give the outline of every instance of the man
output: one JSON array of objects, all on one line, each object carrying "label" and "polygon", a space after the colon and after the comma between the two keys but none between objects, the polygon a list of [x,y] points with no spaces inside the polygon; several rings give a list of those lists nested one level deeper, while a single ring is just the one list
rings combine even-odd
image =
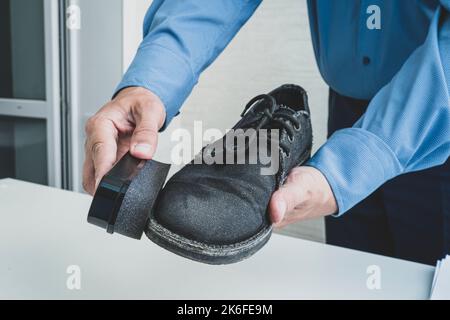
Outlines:
[{"label": "man", "polygon": [[[315,53],[321,73],[330,87],[329,140],[305,166],[293,170],[284,186],[273,195],[268,208],[274,225],[281,227],[298,220],[326,215],[327,242],[333,244],[431,264],[450,250],[450,160],[450,55],[450,0],[340,0],[308,0],[309,14]],[[196,83],[201,72],[211,64],[260,4],[261,0],[155,0],[147,13],[144,24],[144,39],[133,62],[118,88],[115,98],[101,109],[87,124],[86,162],[84,168],[84,187],[92,194],[97,183],[122,154],[130,150],[135,157],[150,159],[156,148],[158,131],[169,124]]]}]

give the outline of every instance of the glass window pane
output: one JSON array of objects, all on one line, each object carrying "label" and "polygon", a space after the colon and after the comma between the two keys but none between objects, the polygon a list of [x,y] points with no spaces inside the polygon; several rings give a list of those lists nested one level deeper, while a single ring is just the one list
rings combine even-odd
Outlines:
[{"label": "glass window pane", "polygon": [[45,71],[45,49],[43,0],[0,0],[0,98],[30,99],[37,100],[46,100]]},{"label": "glass window pane", "polygon": [[5,178],[12,178],[46,185],[48,184],[47,163],[46,120],[0,116],[0,179]]}]

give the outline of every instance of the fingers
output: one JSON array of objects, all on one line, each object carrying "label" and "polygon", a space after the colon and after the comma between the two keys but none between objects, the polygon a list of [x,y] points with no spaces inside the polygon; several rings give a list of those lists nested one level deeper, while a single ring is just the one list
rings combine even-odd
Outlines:
[{"label": "fingers", "polygon": [[83,186],[88,193],[93,194],[102,178],[126,152],[130,151],[133,156],[142,159],[151,159],[156,150],[158,133],[164,122],[166,116],[164,106],[159,98],[146,88],[130,87],[122,90],[113,101],[107,104],[93,117],[89,120],[86,126],[85,162],[83,169]]},{"label": "fingers", "polygon": [[94,194],[95,190],[95,172],[92,159],[86,157],[84,162],[83,169],[83,187],[86,192],[92,195]]},{"label": "fingers", "polygon": [[317,169],[310,167],[297,167],[291,171],[284,185],[274,193],[269,204],[269,212],[272,221],[277,228],[283,227],[291,223],[298,221],[326,216],[338,212],[337,203],[331,188],[323,174]]},{"label": "fingers", "polygon": [[131,138],[130,149],[132,155],[138,158],[148,160],[152,158],[156,150],[158,139],[158,133],[160,126],[160,122],[161,116],[158,110],[147,105],[142,106],[133,107],[132,114],[136,127]]},{"label": "fingers", "polygon": [[301,202],[301,191],[296,183],[287,181],[288,182],[273,194],[271,200],[269,204],[269,208],[270,216],[272,221],[275,225],[279,225],[282,221],[286,219],[287,214],[295,209],[297,205]]},{"label": "fingers", "polygon": [[101,179],[110,171],[116,162],[117,158],[116,157],[116,144],[105,140],[104,141],[96,143],[92,146],[93,153],[92,154],[93,162],[95,173],[95,189],[99,185]]},{"label": "fingers", "polygon": [[86,128],[87,140],[85,148],[86,158],[83,171],[83,186],[88,193],[93,194],[103,176],[112,168],[116,161],[117,149],[117,140],[118,132],[112,121],[106,118],[100,117],[95,117],[88,121]]},{"label": "fingers", "polygon": [[305,169],[301,167],[293,169],[289,174],[284,185],[277,190],[272,196],[269,206],[269,212],[272,221],[276,228],[282,227],[300,218],[292,213],[295,211],[302,211],[297,209],[302,208],[302,203],[307,199],[307,190],[309,190],[309,183],[304,173]]}]

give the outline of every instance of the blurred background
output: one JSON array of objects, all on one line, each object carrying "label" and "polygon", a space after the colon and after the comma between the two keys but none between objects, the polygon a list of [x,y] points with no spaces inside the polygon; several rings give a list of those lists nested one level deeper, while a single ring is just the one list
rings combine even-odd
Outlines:
[{"label": "blurred background", "polygon": [[[110,98],[132,59],[142,37],[142,20],[152,0],[0,0],[0,140],[0,178],[12,178],[82,192],[81,173],[84,154],[84,123]],[[203,129],[217,128],[223,131],[236,123],[246,102],[255,95],[267,92],[283,83],[294,83],[303,86],[308,91],[313,122],[315,150],[326,140],[328,90],[321,78],[314,59],[307,16],[306,0],[265,0],[255,14],[218,59],[202,76],[199,83],[183,107],[182,112],[161,136],[156,159],[170,163],[171,132],[179,127],[193,131],[194,121],[203,121]],[[281,232],[296,237],[324,242],[324,225],[322,219],[291,225]],[[180,168],[173,166],[172,173]]]}]

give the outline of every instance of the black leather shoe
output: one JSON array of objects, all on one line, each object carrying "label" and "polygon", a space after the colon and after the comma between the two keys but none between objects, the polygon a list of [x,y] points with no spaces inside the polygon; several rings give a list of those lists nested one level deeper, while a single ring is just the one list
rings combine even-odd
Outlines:
[{"label": "black leather shoe", "polygon": [[[268,167],[259,153],[252,164],[249,159],[245,164],[208,164],[204,158],[200,164],[190,163],[170,179],[159,195],[149,218],[145,234],[154,242],[170,251],[187,258],[210,264],[227,264],[237,262],[250,256],[264,246],[271,236],[272,228],[267,209],[272,193],[283,184],[290,170],[295,167],[301,165],[309,159],[312,145],[312,133],[307,95],[304,89],[295,85],[284,85],[266,95],[261,95],[251,100],[245,109],[241,119],[233,129],[239,129],[245,141],[244,149],[232,144],[227,140],[228,135],[212,145],[216,146],[224,146],[222,154],[217,155],[217,148],[206,147],[201,152],[202,157],[209,152],[211,157],[223,160],[232,153],[236,153],[231,158],[237,161],[240,155],[249,155],[251,147],[256,145],[258,150],[267,145],[269,149],[276,143],[277,147],[274,152],[268,152],[272,164],[278,162],[278,170],[269,174],[263,174],[263,169]],[[274,132],[279,132],[279,142],[272,139],[261,140]],[[262,132],[269,133],[265,137]]]}]

